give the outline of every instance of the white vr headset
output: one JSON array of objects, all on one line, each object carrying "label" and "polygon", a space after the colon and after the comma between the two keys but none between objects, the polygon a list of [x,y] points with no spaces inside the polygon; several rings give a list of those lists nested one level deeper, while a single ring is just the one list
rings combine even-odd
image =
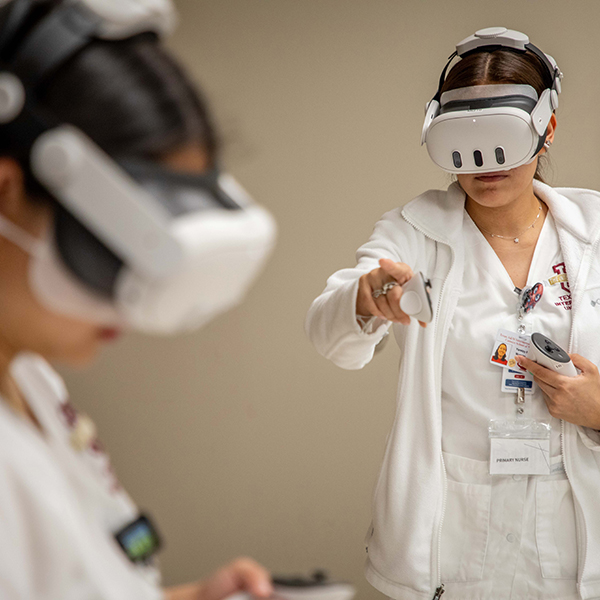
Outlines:
[{"label": "white vr headset", "polygon": [[[545,54],[531,43],[525,34],[500,27],[481,30],[460,42],[442,72],[437,93],[427,105],[422,134],[421,144],[426,144],[431,159],[445,171],[457,174],[473,174],[509,170],[531,162],[542,148],[546,139],[548,123],[557,107],[563,75],[552,57]],[[517,52],[532,51],[548,71],[548,86],[539,98],[535,89],[528,85],[486,85],[465,87],[441,93],[447,72],[454,58],[477,52],[489,52],[501,48],[507,48]]]},{"label": "white vr headset", "polygon": [[[67,0],[50,11],[23,40],[9,63],[0,64],[0,135],[7,135],[25,148],[33,175],[58,201],[54,229],[43,241],[31,237],[4,218],[0,222],[0,233],[30,253],[30,284],[41,304],[59,313],[109,326],[127,326],[151,333],[172,333],[196,328],[214,316],[237,304],[262,267],[274,243],[276,225],[268,212],[255,204],[231,176],[213,170],[203,176],[177,172],[150,161],[112,159],[79,129],[67,124],[49,124],[38,116],[31,92],[69,58],[96,38],[120,39],[151,30],[160,35],[171,30],[176,18],[169,0]],[[38,3],[34,0],[12,0],[0,9],[0,54]]]}]

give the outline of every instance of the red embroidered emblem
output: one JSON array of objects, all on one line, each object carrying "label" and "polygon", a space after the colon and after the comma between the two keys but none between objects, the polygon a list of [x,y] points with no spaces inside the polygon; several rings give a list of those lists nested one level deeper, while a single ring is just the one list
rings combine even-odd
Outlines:
[{"label": "red embroidered emblem", "polygon": [[[563,262],[552,267],[554,272],[558,275],[567,274],[566,267],[565,263]],[[564,282],[561,282],[561,287],[566,293],[571,294],[570,287],[568,280]]]},{"label": "red embroidered emblem", "polygon": [[[558,302],[554,302],[557,307],[562,306],[566,310],[572,310],[572,300],[569,282],[568,279],[560,283],[562,290],[566,293],[563,295],[558,297]],[[553,271],[558,275],[562,275],[567,278],[566,266],[564,262],[560,263],[552,267]]]},{"label": "red embroidered emblem", "polygon": [[[88,450],[100,460],[100,468],[106,478],[107,478],[111,492],[116,493],[122,490],[121,484],[119,482],[109,457],[101,441],[96,437],[89,441]],[[60,404],[60,412],[67,426],[70,431],[75,431],[79,420],[79,414],[76,408],[67,400]]]},{"label": "red embroidered emblem", "polygon": [[63,402],[65,403],[61,403],[60,408],[67,425],[70,429],[74,428],[77,422],[78,416],[77,410],[67,401]]}]

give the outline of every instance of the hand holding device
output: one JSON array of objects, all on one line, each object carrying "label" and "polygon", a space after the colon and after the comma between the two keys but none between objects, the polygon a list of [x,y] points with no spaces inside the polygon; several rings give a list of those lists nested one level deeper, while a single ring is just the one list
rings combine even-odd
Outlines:
[{"label": "hand holding device", "polygon": [[400,307],[402,311],[420,321],[427,323],[432,321],[433,313],[429,291],[431,287],[430,281],[426,279],[421,272],[418,272],[407,282],[402,287],[403,292],[400,301]]},{"label": "hand holding device", "polygon": [[567,376],[573,377],[577,376],[577,371],[567,352],[550,339],[538,332],[531,335],[531,343],[528,351],[527,358],[536,362],[541,365],[558,373]]},{"label": "hand holding device", "polygon": [[[333,582],[328,580],[327,575],[321,571],[317,571],[310,578],[296,577],[276,577],[273,579],[274,587],[274,592],[270,600],[352,600],[355,594],[355,590],[353,586],[347,583]],[[242,592],[228,597],[226,600],[254,600],[252,595],[246,592]]]},{"label": "hand holding device", "polygon": [[409,326],[412,315],[424,326],[432,320],[433,313],[428,291],[430,284],[421,273],[414,274],[408,265],[388,259],[380,259],[379,267],[360,277],[357,295],[356,308],[356,315],[367,318],[373,316]]},{"label": "hand holding device", "polygon": [[[517,357],[518,363],[532,373],[536,382],[544,393],[544,399],[552,416],[574,424],[600,431],[600,375],[597,364],[577,354],[569,355],[549,338],[541,333],[533,333],[527,357]],[[567,376],[566,382],[559,374]]]}]

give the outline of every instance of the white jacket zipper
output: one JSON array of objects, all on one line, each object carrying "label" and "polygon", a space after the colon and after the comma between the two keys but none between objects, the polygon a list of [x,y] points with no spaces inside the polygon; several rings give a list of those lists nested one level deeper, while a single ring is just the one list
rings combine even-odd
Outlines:
[{"label": "white jacket zipper", "polygon": [[[441,549],[442,529],[446,511],[447,499],[447,474],[443,455],[440,455],[443,473],[443,489],[442,510],[438,532],[437,555],[437,581],[438,587],[436,588],[433,600],[438,600],[445,593],[444,585],[441,580]],[[446,284],[450,276],[455,260],[455,252],[452,246],[448,242],[440,240],[427,233],[410,219],[409,219],[403,211],[402,216],[410,225],[426,237],[437,243],[441,243],[447,245],[451,251],[452,258],[449,270],[440,290],[436,312],[434,339],[438,330],[439,317],[441,310],[441,303]],[[439,358],[439,380],[441,383],[445,344]]]},{"label": "white jacket zipper", "polygon": [[436,589],[435,594],[432,600],[439,600],[444,593],[445,592],[444,585],[445,584],[442,584]]}]

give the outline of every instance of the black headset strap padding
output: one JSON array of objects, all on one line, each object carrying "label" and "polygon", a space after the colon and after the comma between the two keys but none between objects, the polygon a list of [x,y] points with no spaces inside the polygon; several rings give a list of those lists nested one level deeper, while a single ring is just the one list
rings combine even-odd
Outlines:
[{"label": "black headset strap padding", "polygon": [[70,212],[58,203],[55,210],[55,242],[61,260],[76,277],[95,292],[108,299],[114,298],[115,288],[118,275],[123,265],[123,261]]},{"label": "black headset strap padding", "polygon": [[546,141],[547,133],[544,133],[544,135],[540,136],[538,145],[532,156],[532,158],[534,157],[540,152],[544,145]]},{"label": "black headset strap padding", "polygon": [[542,63],[546,68],[548,72],[550,79],[549,78],[550,83],[547,87],[550,89],[555,89],[555,81],[560,75],[559,69],[552,64],[544,52],[531,43],[527,43],[525,47],[535,55]]},{"label": "black headset strap padding", "polygon": [[99,18],[84,7],[76,4],[65,4],[57,8],[33,28],[15,54],[11,62],[11,69],[22,81],[27,89],[34,89],[63,64],[92,41],[99,25]]},{"label": "black headset strap padding", "polygon": [[451,54],[441,74],[439,82],[438,89],[433,99],[439,103],[441,96],[441,90],[445,81],[446,75],[451,63],[458,54],[456,50],[453,54]]},{"label": "black headset strap padding", "polygon": [[0,11],[0,55],[4,54],[8,46],[13,42],[15,37],[30,15],[32,11],[38,3],[36,0],[14,0],[13,2],[3,7]]},{"label": "black headset strap padding", "polygon": [[467,110],[475,110],[498,107],[509,107],[521,109],[531,114],[537,104],[537,101],[527,96],[514,94],[514,95],[494,97],[495,98],[483,98],[459,100],[446,102],[440,109],[440,114],[445,114],[449,112],[453,112]]},{"label": "black headset strap padding", "polygon": [[12,152],[17,155],[29,165],[29,161],[31,150],[36,140],[45,132],[59,124],[59,121],[46,114],[38,109],[33,108],[29,100],[27,100],[21,112],[13,121],[0,125],[0,152],[4,152],[6,148],[13,148]]}]

